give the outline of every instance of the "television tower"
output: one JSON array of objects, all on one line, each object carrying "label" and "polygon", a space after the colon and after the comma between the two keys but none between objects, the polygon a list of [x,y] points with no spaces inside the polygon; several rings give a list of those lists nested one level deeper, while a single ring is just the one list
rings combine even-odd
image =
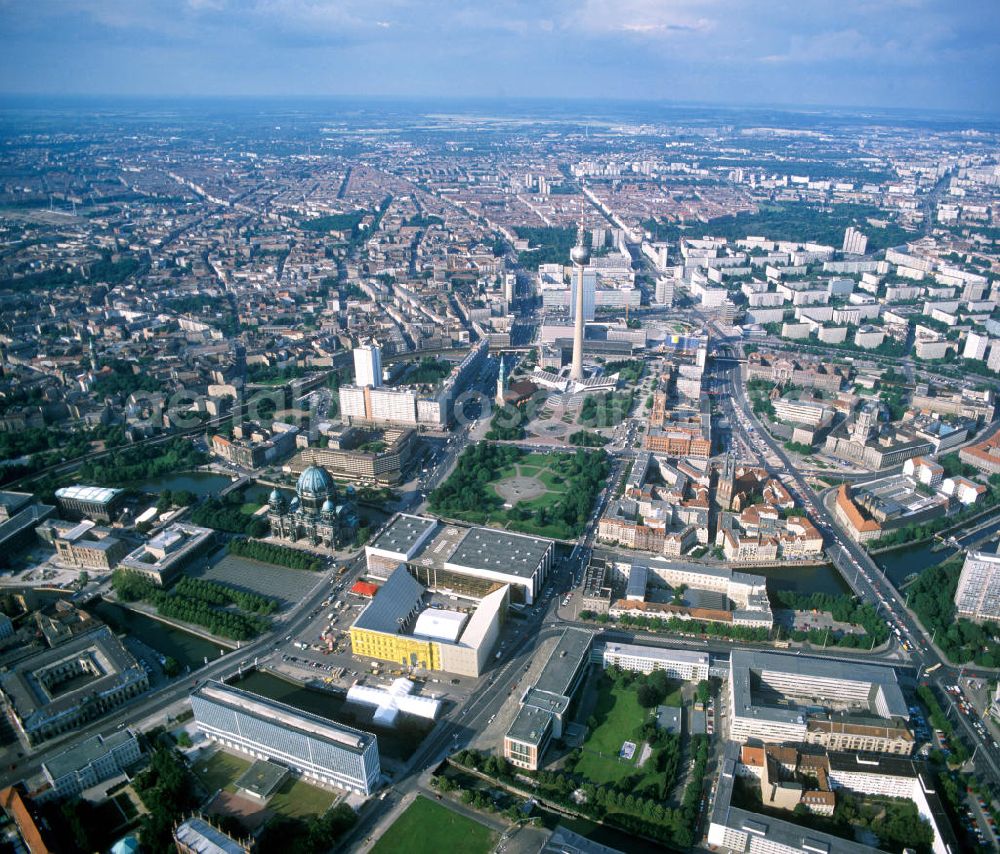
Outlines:
[{"label": "television tower", "polygon": [[583,226],[583,217],[581,212],[577,243],[571,250],[571,259],[575,268],[576,286],[575,316],[572,363],[570,381],[579,382],[584,379],[583,368],[584,314],[584,268],[590,260],[590,251],[585,242],[585,236]]}]

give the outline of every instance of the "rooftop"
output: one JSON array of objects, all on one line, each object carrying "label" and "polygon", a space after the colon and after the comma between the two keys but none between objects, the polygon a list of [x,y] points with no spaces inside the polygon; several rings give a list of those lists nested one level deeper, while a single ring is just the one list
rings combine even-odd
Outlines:
[{"label": "rooftop", "polygon": [[134,739],[135,735],[130,729],[114,731],[106,736],[96,735],[73,744],[73,746],[57,754],[44,763],[43,767],[51,779],[56,780],[87,766],[92,762]]},{"label": "rooftop", "polygon": [[453,643],[457,641],[469,615],[458,611],[439,609],[427,609],[420,613],[412,632],[414,636],[447,641]]},{"label": "rooftop", "polygon": [[682,663],[708,666],[710,661],[709,653],[682,649],[669,649],[657,647],[636,645],[624,643],[609,643],[605,644],[607,650],[616,654],[653,659],[675,663]]},{"label": "rooftop", "polygon": [[56,498],[85,501],[102,504],[109,503],[124,490],[104,487],[79,485],[66,486],[55,491]]},{"label": "rooftop", "polygon": [[257,759],[236,781],[235,785],[237,789],[246,791],[259,798],[268,798],[282,782],[288,774],[288,769],[282,765],[266,760]]},{"label": "rooftop", "polygon": [[489,528],[469,528],[458,546],[447,560],[448,565],[459,567],[485,570],[527,578],[533,576],[546,555],[553,547],[553,541]]},{"label": "rooftop", "polygon": [[908,706],[898,685],[895,670],[891,667],[871,664],[839,661],[834,659],[736,649],[731,655],[730,678],[732,702],[736,715],[780,722],[806,722],[806,709],[759,705],[755,702],[751,685],[751,673],[776,673],[801,676],[805,686],[813,680],[839,680],[849,684],[866,684],[870,686],[870,700],[873,714],[876,706],[884,711],[884,718],[909,719]]},{"label": "rooftop", "polygon": [[406,514],[398,514],[370,544],[370,547],[402,555],[409,555],[419,544],[425,536],[437,526],[437,520],[433,519]]},{"label": "rooftop", "polygon": [[[83,697],[93,695],[100,696],[102,692],[113,690],[124,683],[144,680],[146,676],[133,657],[109,628],[102,626],[49,650],[45,650],[20,661],[0,677],[0,687],[26,729],[77,710]],[[52,697],[38,676],[41,672],[74,659],[87,659],[95,671],[95,678],[78,687]]]},{"label": "rooftop", "polygon": [[201,818],[192,817],[179,824],[174,832],[175,838],[189,850],[195,851],[199,854],[246,854],[247,848]]},{"label": "rooftop", "polygon": [[55,511],[55,507],[51,505],[39,504],[32,504],[22,509],[16,510],[14,514],[0,525],[0,543],[4,542],[11,537],[18,534],[28,527],[34,527],[49,516]]},{"label": "rooftop", "polygon": [[552,720],[552,714],[548,711],[529,705],[522,705],[507,731],[506,737],[512,740],[536,746],[540,745]]},{"label": "rooftop", "polygon": [[554,694],[564,695],[568,692],[581,661],[589,655],[594,633],[581,629],[569,628],[564,631],[544,667],[535,684],[536,689]]},{"label": "rooftop", "polygon": [[32,493],[26,493],[0,490],[0,506],[7,508],[7,512],[12,515],[30,503],[34,497]]},{"label": "rooftop", "polygon": [[239,689],[213,680],[200,687],[192,696],[229,708],[234,712],[251,716],[312,739],[317,739],[337,748],[360,754],[372,743],[376,741],[376,736],[250,692]]},{"label": "rooftop", "polygon": [[399,634],[412,615],[420,609],[424,587],[411,576],[404,566],[400,565],[389,576],[374,597],[357,618],[352,627],[364,630],[394,634]]}]

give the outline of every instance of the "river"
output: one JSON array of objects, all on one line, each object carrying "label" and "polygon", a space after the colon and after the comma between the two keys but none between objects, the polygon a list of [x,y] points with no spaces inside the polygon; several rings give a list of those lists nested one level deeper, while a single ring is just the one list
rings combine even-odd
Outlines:
[{"label": "river", "polygon": [[202,666],[206,660],[212,661],[229,651],[212,642],[136,612],[124,608],[118,604],[102,600],[86,608],[97,617],[108,624],[117,632],[125,632],[165,656],[172,657],[182,665],[194,670]]},{"label": "river", "polygon": [[405,715],[400,716],[398,725],[390,728],[372,724],[371,716],[375,709],[347,702],[344,694],[298,686],[285,680],[264,672],[254,671],[231,683],[235,686],[287,704],[311,713],[376,734],[379,741],[379,751],[382,756],[399,761],[404,761],[410,757],[432,728],[429,721]]},{"label": "river", "polygon": [[164,475],[128,484],[129,489],[157,494],[166,490],[175,491],[188,491],[200,497],[216,494],[231,483],[232,479],[225,475],[204,471],[192,471]]},{"label": "river", "polygon": [[836,594],[850,592],[850,587],[831,563],[819,566],[800,566],[748,567],[744,571],[750,574],[763,576],[767,579],[769,590],[787,590],[807,594],[818,592]]},{"label": "river", "polygon": [[[956,554],[957,548],[950,546],[934,551],[935,542],[898,549],[874,556],[875,561],[883,570],[892,583],[898,588],[904,583],[908,576],[918,574],[928,568],[943,562]],[[965,547],[977,543],[985,537],[991,537],[990,543],[982,543],[979,547],[985,549],[994,549],[993,540],[1000,531],[1000,520],[996,520],[980,531],[959,537],[958,542]]]}]

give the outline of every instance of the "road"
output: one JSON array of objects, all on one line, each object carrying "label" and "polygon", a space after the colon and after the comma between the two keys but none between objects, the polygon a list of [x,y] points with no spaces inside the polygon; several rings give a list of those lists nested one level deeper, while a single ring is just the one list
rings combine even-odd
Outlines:
[{"label": "road", "polygon": [[[327,571],[317,578],[317,584],[312,592],[276,624],[275,631],[226,654],[186,676],[180,678],[158,691],[146,694],[96,721],[69,734],[64,738],[48,742],[28,757],[14,771],[6,770],[0,773],[0,788],[36,772],[45,761],[88,736],[112,731],[122,725],[130,725],[164,712],[176,703],[188,697],[199,684],[211,679],[222,679],[237,673],[240,667],[252,665],[255,659],[271,654],[283,644],[282,636],[294,635],[304,629],[311,619],[311,613],[329,594],[332,584],[341,580],[333,571]],[[363,552],[348,562],[349,569],[344,578],[350,578],[360,571],[364,556]]]},{"label": "road", "polygon": [[[734,429],[742,430],[745,441],[778,459],[777,473],[799,502],[808,509],[824,536],[827,552],[833,563],[859,599],[878,608],[896,635],[914,673],[914,682],[923,679],[932,685],[956,730],[973,746],[975,771],[987,778],[992,785],[1000,787],[1000,752],[990,737],[981,737],[967,716],[960,712],[953,697],[945,692],[944,686],[955,684],[962,674],[990,678],[993,674],[973,668],[956,668],[940,655],[906,606],[905,601],[878,565],[863,548],[844,532],[819,496],[799,473],[783,447],[772,438],[754,414],[745,393],[745,388],[738,361],[720,362],[717,372],[729,380],[729,393],[724,405],[729,409]],[[738,345],[722,345],[720,355],[736,360],[743,358]]]}]

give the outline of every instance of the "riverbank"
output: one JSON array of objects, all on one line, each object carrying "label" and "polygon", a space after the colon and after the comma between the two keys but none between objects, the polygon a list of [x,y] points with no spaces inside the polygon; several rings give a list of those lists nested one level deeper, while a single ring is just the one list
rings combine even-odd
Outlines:
[{"label": "riverbank", "polygon": [[[956,522],[936,532],[929,536],[914,540],[908,540],[878,548],[866,549],[869,555],[877,555],[889,552],[928,544],[937,541],[941,542],[954,532],[962,531],[962,536],[967,536],[976,533],[978,528],[986,527],[994,522],[1000,521],[1000,507],[993,505],[979,513]],[[966,530],[971,523],[976,525],[972,530]]]},{"label": "riverbank", "polygon": [[222,646],[230,650],[239,649],[239,644],[227,638],[222,638],[207,631],[202,627],[160,615],[154,607],[135,602],[126,602],[110,593],[103,596],[104,600],[124,610],[131,611],[202,639]]},{"label": "riverbank", "polygon": [[258,672],[277,678],[297,689],[302,689],[319,691],[343,697],[347,696],[347,687],[325,682],[315,676],[299,677],[275,665],[265,664],[256,668]]},{"label": "riverbank", "polygon": [[922,546],[935,542],[935,535],[931,536],[909,541],[894,544],[875,549],[867,549],[867,554],[874,557],[879,555],[910,548]]}]

